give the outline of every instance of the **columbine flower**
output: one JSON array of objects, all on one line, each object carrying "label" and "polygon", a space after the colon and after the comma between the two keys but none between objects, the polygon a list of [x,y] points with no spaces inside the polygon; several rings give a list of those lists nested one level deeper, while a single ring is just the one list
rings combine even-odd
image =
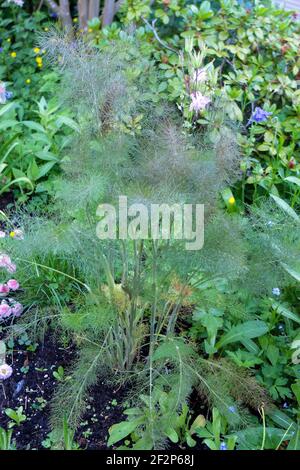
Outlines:
[{"label": "columbine flower", "polygon": [[227,446],[225,442],[221,442],[220,446],[220,450],[227,450]]},{"label": "columbine flower", "polygon": [[268,112],[263,109],[259,107],[256,107],[253,112],[250,119],[250,122],[255,122],[259,123],[261,122],[265,122],[272,113],[270,112]]},{"label": "columbine flower", "polygon": [[18,290],[20,286],[19,285],[18,281],[14,279],[10,279],[7,283],[8,288],[14,291]]},{"label": "columbine flower", "polygon": [[6,284],[0,284],[0,297],[6,296],[9,293],[10,289],[8,285]]},{"label": "columbine flower", "polygon": [[6,318],[10,316],[12,312],[12,310],[10,306],[4,301],[2,301],[2,303],[0,305],[0,318]]},{"label": "columbine flower", "polygon": [[191,101],[190,107],[190,111],[194,111],[197,113],[204,110],[207,105],[211,102],[210,98],[206,97],[207,96],[202,95],[202,93],[198,91],[197,91],[191,95],[192,103]]},{"label": "columbine flower", "polygon": [[281,292],[279,288],[275,287],[277,288],[273,288],[272,290],[272,294],[276,296],[280,296]]},{"label": "columbine flower", "polygon": [[21,303],[17,302],[16,303],[15,302],[11,308],[11,312],[15,317],[19,317],[22,313],[23,311],[23,307]]},{"label": "columbine flower", "polygon": [[3,364],[1,365],[0,366],[0,380],[4,380],[8,379],[12,375],[13,371],[12,367],[7,364]]},{"label": "columbine flower", "polygon": [[205,82],[207,78],[207,73],[205,69],[196,69],[194,72],[193,76],[192,81],[194,84]]},{"label": "columbine flower", "polygon": [[22,7],[24,3],[24,0],[8,0],[8,3],[13,3],[18,6]]},{"label": "columbine flower", "polygon": [[0,104],[5,104],[7,100],[11,98],[13,93],[6,90],[6,86],[4,82],[0,82]]}]

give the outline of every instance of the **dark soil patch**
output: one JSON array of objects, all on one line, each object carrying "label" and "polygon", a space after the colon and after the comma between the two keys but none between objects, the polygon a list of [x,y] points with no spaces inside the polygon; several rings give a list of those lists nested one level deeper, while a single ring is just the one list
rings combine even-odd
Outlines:
[{"label": "dark soil patch", "polygon": [[[30,353],[21,348],[14,352],[12,360],[8,360],[14,371],[10,379],[4,382],[4,392],[0,385],[0,426],[6,429],[10,420],[5,413],[5,409],[10,408],[15,409],[22,406],[27,419],[19,427],[15,427],[13,435],[18,449],[43,449],[42,442],[51,430],[48,421],[50,408],[49,404],[57,383],[52,373],[60,366],[67,368],[75,357],[74,349],[64,349],[57,346],[51,339],[47,339],[43,345],[39,346],[35,353]],[[125,393],[121,389],[117,391],[101,382],[91,390],[88,400],[86,412],[83,417],[81,425],[76,435],[76,440],[82,448],[95,449],[107,449],[106,444],[108,429],[111,425],[123,419],[121,404]]]},{"label": "dark soil patch", "polygon": [[8,207],[6,206],[13,205],[15,202],[13,192],[6,192],[0,196],[0,210],[4,210]]},{"label": "dark soil patch", "polygon": [[[22,405],[26,420],[19,426],[14,427],[13,437],[19,450],[45,449],[42,443],[51,431],[49,424],[50,401],[58,383],[52,373],[62,366],[66,371],[76,357],[74,348],[61,348],[55,341],[49,337],[39,346],[35,352],[28,352],[24,346],[15,349],[11,357],[8,353],[7,362],[13,366],[13,375],[3,383],[4,389],[0,384],[0,427],[6,429],[10,420],[4,410],[10,408],[15,410]],[[82,449],[99,450],[107,450],[108,427],[125,419],[122,405],[129,390],[114,387],[102,381],[91,389],[86,404],[86,410],[83,416],[79,427],[75,435],[75,440]],[[196,394],[191,394],[190,407],[194,410],[194,418],[200,413],[205,415],[205,406],[200,406]],[[181,450],[180,445],[170,443],[166,446],[169,451]],[[193,450],[201,450],[208,449],[199,440]]]}]

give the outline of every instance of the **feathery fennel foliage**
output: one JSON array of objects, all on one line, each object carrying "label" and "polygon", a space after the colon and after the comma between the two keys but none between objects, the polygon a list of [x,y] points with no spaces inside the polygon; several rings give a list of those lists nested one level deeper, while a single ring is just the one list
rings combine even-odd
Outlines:
[{"label": "feathery fennel foliage", "polygon": [[[142,391],[147,392],[150,416],[155,414],[154,389],[173,394],[175,412],[187,401],[193,387],[226,414],[233,425],[243,425],[244,405],[258,407],[268,398],[252,377],[239,370],[227,360],[207,360],[198,356],[197,348],[186,338],[178,339],[178,321],[186,307],[192,307],[198,302],[206,285],[212,286],[224,278],[234,293],[239,286],[252,293],[268,292],[273,285],[275,275],[281,278],[284,270],[278,268],[282,262],[291,263],[299,246],[299,232],[293,235],[283,220],[274,221],[274,227],[267,223],[263,215],[268,212],[271,222],[276,215],[272,209],[256,211],[246,220],[236,214],[225,214],[221,207],[219,193],[239,176],[239,154],[233,127],[224,122],[221,128],[222,139],[213,144],[207,135],[193,137],[183,127],[177,112],[167,104],[150,102],[147,89],[156,79],[154,69],[146,62],[143,73],[135,73],[135,63],[145,60],[129,39],[128,47],[121,50],[116,46],[100,51],[80,40],[69,39],[53,33],[41,40],[52,62],[60,71],[62,79],[59,94],[76,116],[79,129],[70,146],[63,167],[63,174],[56,183],[57,191],[51,210],[51,218],[23,216],[22,222],[26,235],[22,243],[11,248],[26,272],[28,283],[27,296],[39,294],[30,287],[31,281],[36,283],[50,272],[62,277],[73,293],[59,306],[54,298],[45,297],[46,312],[41,315],[40,324],[44,327],[48,317],[47,309],[54,312],[52,320],[57,331],[67,331],[78,348],[78,359],[70,372],[72,380],[59,385],[52,404],[52,424],[58,430],[65,414],[70,426],[75,429],[85,408],[85,399],[89,389],[105,374],[119,381],[131,380],[133,387],[132,397],[135,401]],[[128,202],[157,203],[205,203],[205,245],[200,251],[185,251],[183,242],[176,240],[99,240],[96,236],[96,208],[101,203],[117,203],[118,195],[127,195]],[[164,438],[152,427],[152,447],[160,446]],[[22,321],[23,327],[32,323],[29,310]],[[227,413],[230,406],[238,402],[235,414]],[[240,305],[236,315],[243,314]],[[59,269],[66,264],[66,270]]]}]

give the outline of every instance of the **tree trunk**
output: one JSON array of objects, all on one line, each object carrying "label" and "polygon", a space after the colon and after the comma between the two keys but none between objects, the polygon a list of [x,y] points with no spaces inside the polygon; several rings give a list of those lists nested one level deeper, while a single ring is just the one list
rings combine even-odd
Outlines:
[{"label": "tree trunk", "polygon": [[63,26],[67,29],[71,29],[72,27],[72,19],[71,15],[70,10],[69,0],[60,0],[59,5],[59,14],[61,21],[62,19]]},{"label": "tree trunk", "polygon": [[89,6],[88,15],[88,19],[90,20],[96,17],[98,18],[99,17],[100,1],[101,0],[89,0]]},{"label": "tree trunk", "polygon": [[78,0],[78,5],[79,21],[80,29],[84,29],[83,30],[87,29],[88,11],[89,4],[89,0]]},{"label": "tree trunk", "polygon": [[105,0],[104,6],[102,14],[102,26],[107,26],[111,24],[113,20],[115,12],[115,1],[113,0]]}]

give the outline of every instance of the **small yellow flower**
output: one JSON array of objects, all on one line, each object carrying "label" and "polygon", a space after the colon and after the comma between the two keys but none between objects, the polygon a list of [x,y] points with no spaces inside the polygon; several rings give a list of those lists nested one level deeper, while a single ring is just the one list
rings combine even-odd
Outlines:
[{"label": "small yellow flower", "polygon": [[43,64],[42,63],[38,63],[37,66],[40,68],[42,68]]},{"label": "small yellow flower", "polygon": [[29,79],[26,79],[26,84],[30,84],[31,83],[31,79],[27,78]]},{"label": "small yellow flower", "polygon": [[11,41],[11,39],[9,37],[6,41],[10,43]]},{"label": "small yellow flower", "polygon": [[14,231],[11,231],[9,235],[11,238],[14,238],[16,234],[15,233]]},{"label": "small yellow flower", "polygon": [[10,54],[12,58],[14,58],[18,55],[17,54],[16,52],[11,52],[11,54]]},{"label": "small yellow flower", "polygon": [[73,22],[76,23],[78,22],[78,18],[74,17],[76,18],[73,18]]},{"label": "small yellow flower", "polygon": [[88,28],[88,32],[91,33],[93,31],[92,28]]},{"label": "small yellow flower", "polygon": [[233,205],[235,202],[235,198],[232,196],[231,196],[228,201],[230,205]]},{"label": "small yellow flower", "polygon": [[40,48],[36,47],[33,49],[33,50],[35,54],[38,54],[40,52]]},{"label": "small yellow flower", "polygon": [[39,57],[35,57],[37,58],[35,59],[37,63],[37,64],[41,64],[42,62],[42,57],[38,56]]},{"label": "small yellow flower", "polygon": [[46,27],[45,26],[44,31],[48,32],[50,30],[48,29],[50,28]]}]

